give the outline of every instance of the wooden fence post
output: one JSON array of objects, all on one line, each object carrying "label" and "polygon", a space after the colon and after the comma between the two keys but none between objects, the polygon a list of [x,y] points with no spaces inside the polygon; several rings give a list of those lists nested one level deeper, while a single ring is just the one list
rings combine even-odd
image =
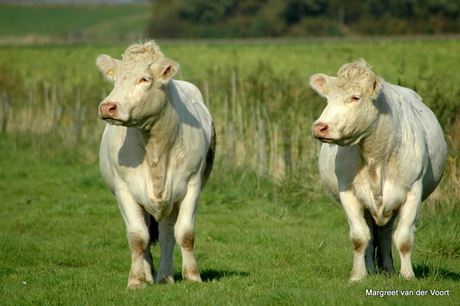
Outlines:
[{"label": "wooden fence post", "polygon": [[227,156],[228,162],[230,165],[234,164],[235,160],[235,125],[233,121],[229,121],[227,124]]},{"label": "wooden fence post", "polygon": [[8,93],[5,91],[3,91],[3,111],[0,126],[0,133],[6,133],[8,124],[9,113],[10,107],[10,102]]},{"label": "wooden fence post", "polygon": [[258,149],[258,171],[259,175],[263,175],[265,171],[265,162],[266,158],[265,153],[265,144],[266,140],[265,129],[265,124],[264,120],[260,119],[258,121],[258,140],[259,144]]},{"label": "wooden fence post", "polygon": [[285,176],[290,176],[292,171],[292,151],[291,136],[290,129],[288,128],[284,128],[283,130],[284,150],[285,172]]},{"label": "wooden fence post", "polygon": [[79,136],[81,129],[81,121],[82,111],[81,104],[80,89],[78,85],[76,87],[76,104],[74,117],[73,128],[73,133],[75,141],[79,140]]},{"label": "wooden fence post", "polygon": [[60,105],[56,112],[55,119],[53,123],[53,130],[58,130],[58,129],[63,118],[64,113],[65,111],[65,107]]}]

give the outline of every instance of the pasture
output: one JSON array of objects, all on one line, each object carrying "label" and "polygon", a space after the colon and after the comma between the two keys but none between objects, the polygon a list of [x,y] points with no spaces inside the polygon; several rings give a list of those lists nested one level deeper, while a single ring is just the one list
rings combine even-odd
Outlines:
[{"label": "pasture", "polygon": [[[86,46],[0,47],[0,195],[2,211],[0,215],[0,274],[2,305],[49,304],[217,304],[295,305],[304,304],[405,304],[412,305],[441,303],[454,305],[460,295],[459,159],[460,151],[459,97],[460,93],[458,54],[460,42],[455,40],[423,41],[386,41],[242,44],[160,44],[165,55],[180,63],[181,69],[177,78],[195,83],[202,91],[214,119],[218,136],[217,158],[213,173],[202,195],[196,222],[196,258],[204,284],[182,282],[180,274],[180,252],[175,248],[176,284],[152,286],[137,292],[125,290],[130,261],[124,225],[114,197],[105,186],[98,171],[97,156],[103,124],[97,117],[97,105],[112,87],[100,74],[94,64],[97,55],[105,53],[118,58],[127,45]],[[394,276],[374,275],[358,283],[348,283],[353,254],[348,237],[348,225],[341,207],[326,196],[321,186],[317,169],[318,142],[311,137],[310,126],[326,103],[308,87],[308,76],[318,72],[334,75],[342,64],[363,57],[374,67],[374,72],[389,82],[415,89],[438,117],[444,129],[449,148],[447,170],[439,188],[424,204],[418,221],[412,261],[417,281],[409,282]],[[396,296],[379,296],[381,290],[398,291]],[[157,246],[153,251],[154,263],[158,263],[159,251]],[[395,268],[399,268],[399,259],[394,250]]]},{"label": "pasture", "polygon": [[127,41],[138,39],[144,35],[142,30],[149,19],[150,4],[126,5],[108,5],[104,4],[96,5],[60,4],[37,4],[30,3],[16,4],[0,3],[0,27],[2,31],[0,35],[0,44],[4,45],[13,44],[30,44],[69,43],[73,44],[85,42],[100,43]]}]

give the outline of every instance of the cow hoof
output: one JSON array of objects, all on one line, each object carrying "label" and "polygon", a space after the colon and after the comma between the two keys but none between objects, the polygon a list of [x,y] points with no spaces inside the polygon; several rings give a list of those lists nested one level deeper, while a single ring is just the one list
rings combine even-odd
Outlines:
[{"label": "cow hoof", "polygon": [[128,284],[127,289],[134,290],[144,289],[147,285],[145,282],[141,282],[137,281],[136,282],[130,283]]},{"label": "cow hoof", "polygon": [[416,278],[414,274],[410,274],[408,275],[401,275],[401,277],[408,281],[416,281]]},{"label": "cow hoof", "polygon": [[390,277],[396,274],[395,270],[393,269],[382,269],[381,271],[385,276]]},{"label": "cow hoof", "polygon": [[358,282],[366,278],[367,275],[358,275],[354,276],[351,276],[349,281],[352,283],[353,282]]},{"label": "cow hoof", "polygon": [[189,281],[200,283],[202,283],[202,280],[199,274],[197,275],[189,275],[185,277],[184,276],[184,280]]},{"label": "cow hoof", "polygon": [[149,285],[154,284],[154,280],[153,276],[147,276],[145,282],[145,283]]},{"label": "cow hoof", "polygon": [[174,283],[174,278],[172,276],[169,276],[165,277],[157,278],[156,283],[159,284],[170,284]]}]

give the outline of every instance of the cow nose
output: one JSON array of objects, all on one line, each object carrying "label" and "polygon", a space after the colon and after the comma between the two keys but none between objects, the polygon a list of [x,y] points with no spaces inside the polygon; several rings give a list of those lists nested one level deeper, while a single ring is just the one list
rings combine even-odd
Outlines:
[{"label": "cow nose", "polygon": [[328,138],[326,137],[329,131],[329,127],[326,123],[320,122],[316,122],[318,123],[314,123],[312,127],[313,136],[316,138]]},{"label": "cow nose", "polygon": [[115,117],[117,114],[117,109],[118,111],[117,105],[116,103],[110,102],[103,102],[105,103],[101,103],[99,110],[100,111],[100,115],[102,119],[107,119]]}]

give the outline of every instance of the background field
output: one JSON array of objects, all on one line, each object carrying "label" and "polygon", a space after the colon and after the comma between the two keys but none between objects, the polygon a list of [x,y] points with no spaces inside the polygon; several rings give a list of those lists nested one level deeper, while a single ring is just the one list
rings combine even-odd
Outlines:
[{"label": "background field", "polygon": [[86,43],[93,43],[122,42],[138,40],[145,35],[146,25],[150,17],[150,4],[122,5],[110,5],[98,4],[92,5],[30,4],[12,4],[0,3],[0,44],[32,44],[65,43],[73,44]]},{"label": "background field", "polygon": [[[103,124],[97,117],[97,106],[111,88],[93,65],[97,55],[104,52],[118,58],[127,45],[86,46],[0,47],[0,198],[2,209],[0,216],[0,277],[2,305],[49,304],[203,304],[391,304],[455,304],[460,294],[460,239],[458,190],[460,142],[458,53],[460,42],[456,40],[384,41],[355,42],[236,44],[160,44],[164,53],[182,65],[178,78],[194,82],[202,91],[216,123],[218,135],[218,152],[215,170],[203,194],[197,220],[197,258],[204,284],[183,283],[179,272],[180,252],[176,254],[176,283],[169,286],[151,286],[139,292],[125,291],[130,259],[124,226],[113,197],[105,187],[98,172],[97,153]],[[437,115],[443,126],[449,146],[448,169],[439,189],[423,206],[418,224],[413,261],[417,282],[406,282],[398,277],[372,276],[356,285],[347,283],[352,263],[352,249],[348,239],[348,226],[341,208],[324,195],[317,172],[317,156],[319,145],[310,135],[310,127],[326,103],[308,88],[308,77],[317,71],[333,75],[343,63],[364,57],[374,68],[374,72],[390,82],[416,89]],[[380,297],[366,296],[366,289],[412,291],[415,296]],[[449,296],[416,296],[417,290],[449,290]],[[154,259],[158,262],[158,251],[154,249]]]}]

